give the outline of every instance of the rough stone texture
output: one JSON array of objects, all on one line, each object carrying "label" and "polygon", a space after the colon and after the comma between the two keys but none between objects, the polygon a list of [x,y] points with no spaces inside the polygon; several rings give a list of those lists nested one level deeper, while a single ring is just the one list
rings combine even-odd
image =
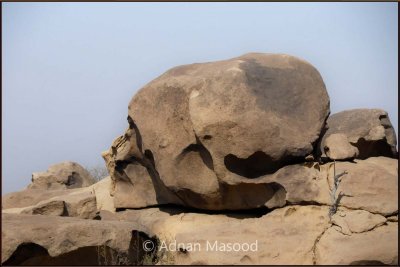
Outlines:
[{"label": "rough stone texture", "polygon": [[76,217],[87,219],[91,219],[97,216],[95,214],[101,210],[106,210],[111,212],[115,212],[113,198],[110,194],[111,180],[108,176],[92,186],[81,188],[66,190],[55,190],[29,189],[18,192],[6,194],[6,195],[2,197],[3,204],[2,211],[5,213],[54,215]]},{"label": "rough stone texture", "polygon": [[368,231],[376,227],[384,224],[388,220],[383,216],[378,214],[374,214],[364,210],[350,210],[343,208],[339,208],[338,212],[332,216],[332,223],[340,227],[343,234],[349,235],[352,233],[360,233]]},{"label": "rough stone texture", "polygon": [[[148,84],[135,95],[129,105],[129,128],[124,135],[114,141],[111,149],[103,155],[114,183],[116,207],[170,203],[182,204],[199,208],[212,209],[243,208],[243,204],[236,207],[227,207],[224,199],[228,198],[237,203],[243,203],[243,196],[239,188],[247,186],[252,191],[259,193],[275,190],[272,185],[257,186],[254,178],[273,173],[285,164],[301,161],[313,151],[313,146],[319,136],[329,112],[329,100],[322,78],[316,69],[307,62],[288,55],[264,54],[255,53],[228,60],[209,63],[187,65],[173,68]],[[135,198],[136,193],[143,187],[147,187],[151,179],[155,192],[151,191],[142,204],[136,204],[138,199],[119,198],[120,192]],[[151,120],[147,117],[151,114]]]},{"label": "rough stone texture", "polygon": [[[132,210],[116,214],[119,219],[136,222],[147,227],[146,231],[155,234],[168,245],[174,240],[178,243],[200,243],[201,251],[189,251],[186,245],[187,252],[171,252],[169,264],[197,264],[206,265],[223,264],[227,265],[236,264],[313,264],[314,257],[313,253],[315,241],[322,232],[329,226],[328,219],[328,208],[317,206],[290,206],[275,210],[259,218],[236,218],[231,215],[213,215],[189,213],[180,213],[170,216],[171,211],[165,212],[157,208],[142,210]],[[257,251],[240,251],[236,252],[218,251],[211,249],[207,250],[207,240],[212,245],[216,241],[223,243],[253,243],[257,240],[258,246]],[[162,258],[160,263],[165,263],[166,259]]]},{"label": "rough stone texture", "polygon": [[67,210],[66,212],[65,202],[61,200],[48,200],[50,201],[45,201],[41,202],[36,205],[31,207],[25,208],[20,212],[24,214],[28,214],[37,215],[35,214],[42,215],[48,215],[61,216],[66,215]]},{"label": "rough stone texture", "polygon": [[383,225],[374,229],[374,230],[361,233],[355,233],[351,235],[346,235],[335,229],[334,227],[330,228],[323,234],[316,247],[316,264],[333,265],[381,265],[385,264],[396,265],[398,264],[398,223],[388,223],[387,225]]},{"label": "rough stone texture", "polygon": [[329,190],[327,182],[326,173],[319,170],[319,165],[307,166],[303,164],[290,165],[282,168],[273,174],[264,176],[247,183],[239,183],[234,185],[222,184],[218,187],[220,191],[212,195],[206,197],[197,195],[190,191],[185,191],[180,193],[179,197],[185,196],[185,202],[171,197],[170,202],[166,201],[159,203],[150,177],[146,172],[142,172],[143,168],[141,165],[137,165],[129,164],[124,173],[130,173],[130,182],[121,180],[114,184],[115,188],[113,192],[115,208],[142,208],[159,204],[173,203],[192,207],[212,210],[225,209],[248,209],[261,207],[265,206],[269,208],[280,207],[284,206],[287,202],[293,203],[310,202],[326,204],[330,203]]},{"label": "rough stone texture", "polygon": [[327,137],[324,142],[324,146],[328,148],[326,152],[326,155],[331,159],[336,160],[340,160],[353,159],[357,157],[359,152],[358,153],[358,149],[350,144],[346,135],[344,134],[338,133],[336,134],[332,134]]},{"label": "rough stone texture", "polygon": [[135,264],[139,263],[138,258],[143,257],[144,252],[138,244],[140,240],[135,240],[136,236],[132,231],[137,230],[139,226],[131,222],[84,220],[76,218],[71,218],[52,216],[47,216],[12,214],[2,214],[2,263],[8,265],[17,265],[21,264],[34,265],[96,265]]},{"label": "rough stone texture", "polygon": [[[12,206],[2,210],[3,213],[14,213],[31,214],[52,215],[76,217],[87,219],[91,219],[95,217],[97,212],[96,196],[90,187],[82,188],[70,190],[57,190],[60,195],[35,203],[31,203],[24,207],[14,207]],[[25,190],[21,192],[23,193],[32,195],[32,193],[36,194],[40,194],[42,190]]]},{"label": "rough stone texture", "polygon": [[[337,150],[345,151],[344,155],[349,156],[354,154],[350,146],[357,148],[357,158],[362,159],[379,156],[392,157],[397,157],[396,140],[396,135],[388,116],[387,112],[379,109],[354,109],[344,111],[331,115],[327,121],[327,130],[322,139],[320,149],[323,156],[327,156],[334,160],[337,155]],[[339,134],[347,136],[348,144],[344,138],[340,138],[339,142],[329,142],[329,137],[334,134]],[[331,150],[334,150],[331,153],[332,157],[329,155]],[[338,159],[342,159],[340,154]]]},{"label": "rough stone texture", "polygon": [[28,190],[24,190],[16,192],[8,193],[2,196],[2,209],[18,208],[22,208],[33,205],[37,204],[41,201],[49,199],[53,197],[59,196],[66,193],[65,190],[56,190],[34,189],[30,189]]},{"label": "rough stone texture", "polygon": [[32,183],[27,187],[30,189],[67,189],[84,187],[89,186],[95,183],[95,179],[89,174],[90,173],[77,163],[67,161],[56,164],[50,166],[46,172],[38,172],[32,174]]},{"label": "rough stone texture", "polygon": [[[336,162],[336,173],[341,173],[345,170],[348,174],[344,175],[338,189],[343,195],[340,200],[339,205],[345,207],[353,209],[362,209],[374,213],[378,213],[386,216],[398,213],[398,182],[397,167],[398,159],[379,157],[377,158],[369,158],[365,160],[355,160],[355,163],[347,162]],[[329,179],[331,187],[333,183],[333,168],[331,168]]]},{"label": "rough stone texture", "polygon": [[114,201],[114,197],[110,194],[112,183],[111,179],[108,175],[108,177],[104,178],[95,184],[91,186],[95,195],[96,199],[97,209],[99,211],[104,210],[112,212],[115,212]]}]

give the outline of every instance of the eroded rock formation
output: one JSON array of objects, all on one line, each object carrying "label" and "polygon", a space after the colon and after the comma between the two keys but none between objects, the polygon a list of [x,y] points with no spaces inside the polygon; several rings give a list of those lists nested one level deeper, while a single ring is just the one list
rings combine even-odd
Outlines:
[{"label": "eroded rock formation", "polygon": [[89,172],[76,162],[71,162],[67,161],[56,164],[50,166],[47,171],[34,173],[32,175],[32,183],[27,187],[30,189],[67,189],[85,187],[95,183],[95,179],[91,176]]},{"label": "eroded rock formation", "polygon": [[[129,128],[123,136],[117,138],[108,152],[103,154],[115,186],[116,208],[135,208],[151,205],[173,203],[203,209],[239,209],[259,207],[274,198],[275,192],[282,196],[282,186],[277,183],[262,183],[263,176],[274,173],[285,165],[303,162],[305,157],[312,152],[329,113],[329,100],[322,78],[316,69],[307,62],[288,55],[262,54],[253,53],[229,60],[200,64],[194,64],[173,68],[141,89],[133,98],[129,105]],[[137,199],[143,189],[148,192],[143,202]],[[259,195],[263,195],[263,200],[251,201]]]},{"label": "eroded rock formation", "polygon": [[396,135],[388,116],[387,112],[377,109],[354,109],[344,111],[331,115],[327,121],[327,130],[322,139],[320,150],[322,154],[334,160],[340,160],[357,158],[362,159],[378,156],[395,157],[397,158],[398,154],[396,146],[397,144]]},{"label": "eroded rock formation", "polygon": [[[128,128],[124,134],[113,141],[111,148],[103,154],[110,176],[96,183],[76,164],[49,168],[47,173],[33,176],[33,181],[28,189],[2,196],[2,263],[6,265],[28,264],[33,265],[180,264],[398,264],[398,165],[395,132],[385,111],[373,109],[351,110],[329,116],[329,100],[323,81],[317,70],[308,63],[291,56],[267,54],[247,54],[237,58],[217,62],[187,65],[171,69],[144,87],[134,96],[129,105]],[[226,244],[241,243],[239,251],[226,251]],[[242,244],[254,245],[255,250],[247,249]]]}]

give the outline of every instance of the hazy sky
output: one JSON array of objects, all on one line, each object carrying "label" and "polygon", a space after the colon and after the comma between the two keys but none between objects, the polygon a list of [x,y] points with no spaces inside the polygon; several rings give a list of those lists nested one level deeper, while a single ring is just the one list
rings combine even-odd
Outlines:
[{"label": "hazy sky", "polygon": [[115,137],[123,133],[127,125],[127,104],[138,89],[170,68],[178,65],[232,58],[248,52],[286,53],[305,59],[314,65],[322,75],[330,96],[332,113],[351,108],[381,108],[387,111],[396,130],[398,123],[398,18],[397,3],[152,3],[2,3],[2,145],[2,173],[3,193],[21,189],[30,183],[31,173],[35,171],[44,171],[51,164],[66,160],[76,161],[84,166],[95,166],[103,163],[101,152],[107,149]]}]

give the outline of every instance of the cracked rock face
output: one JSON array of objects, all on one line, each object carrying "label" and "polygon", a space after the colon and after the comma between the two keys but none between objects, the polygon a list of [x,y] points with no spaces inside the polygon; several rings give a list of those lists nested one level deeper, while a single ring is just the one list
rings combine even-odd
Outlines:
[{"label": "cracked rock face", "polygon": [[[336,172],[340,173],[346,170],[347,174],[342,179],[338,189],[341,192],[345,195],[340,201],[341,206],[353,209],[362,209],[374,213],[378,213],[387,216],[398,213],[398,181],[397,166],[398,160],[384,157],[376,157],[363,160],[355,160],[355,162],[336,162]],[[332,175],[329,175],[330,183],[332,184]]]},{"label": "cracked rock face", "polygon": [[[270,200],[277,206],[282,205],[283,187],[278,183],[260,183],[257,179],[274,173],[285,165],[303,161],[312,152],[329,112],[329,99],[322,78],[316,69],[308,63],[292,56],[272,54],[247,54],[240,57],[228,60],[209,63],[185,65],[171,69],[144,87],[134,96],[129,105],[129,128],[124,135],[116,139],[109,151],[103,154],[113,181],[116,207],[127,208],[166,203],[174,203],[204,209],[241,209],[258,207]],[[145,197],[138,197],[145,188],[147,193]]]},{"label": "cracked rock face", "polygon": [[322,139],[320,147],[321,154],[335,160],[342,160],[356,158],[361,159],[365,159],[369,157],[383,156],[388,157],[397,157],[398,153],[396,147],[396,135],[388,116],[387,112],[379,109],[356,109],[339,112],[330,116],[327,121],[327,130]]},{"label": "cracked rock face", "polygon": [[89,172],[77,163],[67,161],[56,164],[50,166],[46,172],[38,172],[32,174],[32,183],[28,187],[28,189],[70,189],[75,188],[86,187],[95,183],[95,179],[89,174]]}]

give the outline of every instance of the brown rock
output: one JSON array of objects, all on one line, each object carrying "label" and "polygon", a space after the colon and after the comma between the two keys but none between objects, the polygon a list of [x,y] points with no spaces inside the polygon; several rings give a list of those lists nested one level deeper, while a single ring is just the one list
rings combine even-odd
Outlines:
[{"label": "brown rock", "polygon": [[95,183],[95,179],[89,174],[90,173],[77,163],[73,162],[63,162],[57,164],[51,165],[46,172],[34,173],[32,175],[32,183],[27,187],[30,189],[67,189],[85,187],[91,185]]},{"label": "brown rock", "polygon": [[88,187],[66,190],[62,189],[58,190],[36,189],[27,189],[22,191],[7,194],[2,197],[3,207],[2,211],[5,213],[54,215],[63,216],[67,216],[91,219],[95,217],[97,212],[104,210],[115,212],[114,199],[110,194],[111,186],[112,186],[110,177],[107,177]]},{"label": "brown rock", "polygon": [[[387,112],[377,109],[354,109],[337,113],[330,116],[327,121],[327,130],[322,139],[320,147],[321,153],[333,159],[345,159],[355,157],[361,159],[365,159],[369,157],[383,156],[388,157],[397,157],[396,140],[396,135],[388,116]],[[335,140],[329,140],[333,134],[340,134],[332,138]],[[356,153],[351,147],[356,148]]]},{"label": "brown rock", "polygon": [[357,157],[358,153],[358,149],[350,144],[346,135],[344,134],[338,133],[336,134],[332,134],[327,137],[324,142],[326,154],[330,159],[336,160],[340,160],[353,159]]},{"label": "brown rock", "polygon": [[339,226],[341,228],[341,232],[345,234],[360,233],[368,231],[376,227],[384,224],[388,220],[383,216],[378,214],[374,214],[364,210],[350,210],[343,208],[339,208],[338,212],[332,216],[332,223]]},{"label": "brown rock", "polygon": [[[311,153],[329,112],[329,100],[322,78],[316,69],[307,62],[288,55],[262,54],[255,53],[228,60],[209,63],[187,65],[171,69],[141,89],[133,98],[129,106],[129,128],[124,135],[114,141],[111,149],[103,154],[113,181],[116,207],[141,207],[145,205],[172,203],[206,209],[236,209],[258,207],[261,201],[250,199],[259,194],[266,194],[269,200],[276,191],[282,193],[271,185],[261,185],[255,178],[273,173],[286,164],[301,161]],[[144,198],[135,197],[144,186],[150,193]],[[258,193],[254,194],[241,193],[250,190]],[[235,205],[229,204],[225,199],[230,199]],[[149,184],[153,185],[155,191],[149,189]],[[147,117],[151,114],[151,120]]]},{"label": "brown rock", "polygon": [[19,208],[23,208],[29,206],[35,205],[41,201],[49,199],[64,194],[63,190],[57,190],[35,189],[31,189],[27,190],[24,190],[16,192],[8,193],[2,196],[2,209]]},{"label": "brown rock", "polygon": [[[255,264],[273,265],[278,264],[313,264],[314,258],[313,254],[315,241],[328,226],[328,208],[319,206],[290,206],[275,210],[259,218],[235,218],[235,214],[227,215],[212,215],[188,213],[179,213],[171,216],[172,211],[163,211],[157,208],[127,211],[115,214],[121,219],[139,223],[146,226],[147,233],[155,234],[161,240],[160,248],[162,253],[158,264],[183,264],[188,265],[195,264],[210,265]],[[236,243],[253,245],[254,251],[247,249],[247,245],[243,245],[239,251],[229,251],[222,249],[225,243],[227,249],[228,243],[232,245]],[[177,245],[183,244],[186,252],[174,251],[167,252],[161,247],[162,243],[173,249],[175,240]],[[196,244],[200,245],[200,250],[190,250],[190,244]]]},{"label": "brown rock", "polygon": [[48,215],[61,216],[65,215],[66,211],[65,202],[61,200],[51,200],[49,201],[45,201],[38,204],[34,206],[25,208],[20,212],[23,214],[30,214],[37,215],[35,214],[44,215]]},{"label": "brown rock", "polygon": [[[398,212],[398,187],[397,164],[398,160],[389,158],[380,157],[378,158],[369,158],[365,160],[355,160],[355,163],[347,162],[336,162],[336,173],[339,174],[346,170],[347,174],[343,176],[338,189],[338,192],[343,194],[338,205],[352,209],[360,209],[368,211],[372,213],[378,213],[385,216],[394,214]],[[331,188],[333,183],[333,166],[329,177]]]},{"label": "brown rock", "polygon": [[49,216],[6,214],[2,214],[2,264],[9,265],[129,265],[142,263],[145,253],[142,248],[142,243],[146,237],[143,233],[136,231],[140,226],[131,222],[84,220],[80,219],[54,216]]},{"label": "brown rock", "polygon": [[321,237],[316,247],[316,263],[322,265],[398,265],[398,223],[388,223],[387,225],[383,225],[374,229],[371,231],[349,235],[345,235],[333,227],[328,229]]},{"label": "brown rock", "polygon": [[[53,190],[59,193],[57,196],[42,200],[36,203],[32,202],[24,207],[14,206],[9,204],[7,208],[2,210],[3,213],[31,214],[52,215],[76,217],[87,219],[91,219],[95,217],[97,212],[96,196],[90,187],[82,188],[67,190]],[[48,190],[35,190],[25,190],[17,193],[24,199],[26,199],[26,195],[30,196],[34,199],[41,199],[33,195],[41,193]],[[17,201],[18,204],[24,201]]]},{"label": "brown rock", "polygon": [[106,211],[115,212],[114,202],[114,198],[111,194],[111,190],[112,184],[111,179],[108,175],[108,177],[104,178],[98,182],[92,185],[91,187],[93,190],[96,199],[97,211],[106,210]]}]

